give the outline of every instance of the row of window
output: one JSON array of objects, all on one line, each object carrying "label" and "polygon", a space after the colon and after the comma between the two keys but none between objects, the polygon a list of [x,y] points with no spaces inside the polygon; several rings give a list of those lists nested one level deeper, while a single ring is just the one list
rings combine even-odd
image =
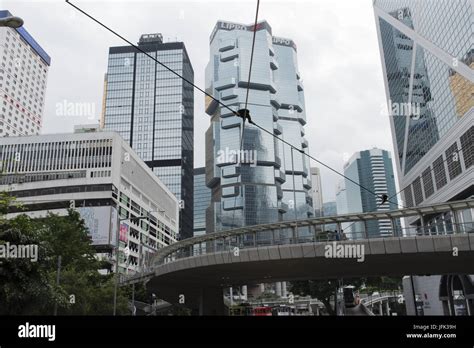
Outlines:
[{"label": "row of window", "polygon": [[421,176],[417,177],[413,182],[404,189],[404,194],[406,205],[410,207],[418,205],[442,188],[448,183],[448,176],[450,181],[459,176],[462,172],[461,160],[463,159],[466,170],[474,165],[474,126],[471,126],[469,130],[464,133],[460,138],[461,148],[458,148],[457,142],[448,147],[444,154],[439,156],[432,164],[422,172]]}]

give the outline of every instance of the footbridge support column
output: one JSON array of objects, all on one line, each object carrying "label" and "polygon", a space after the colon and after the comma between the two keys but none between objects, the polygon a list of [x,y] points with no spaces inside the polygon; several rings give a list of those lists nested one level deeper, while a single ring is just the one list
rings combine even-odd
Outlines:
[{"label": "footbridge support column", "polygon": [[214,287],[208,288],[201,288],[200,291],[198,300],[199,310],[199,315],[202,316],[213,316],[211,315],[221,316],[225,315],[225,308],[223,298],[223,292],[222,288]]}]

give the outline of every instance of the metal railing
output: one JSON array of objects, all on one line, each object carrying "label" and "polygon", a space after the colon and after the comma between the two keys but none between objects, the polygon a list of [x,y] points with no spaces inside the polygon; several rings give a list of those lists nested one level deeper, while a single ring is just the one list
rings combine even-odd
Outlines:
[{"label": "metal railing", "polygon": [[[414,237],[474,233],[474,221],[459,223],[459,212],[463,210],[469,210],[474,208],[474,199],[444,203],[390,211],[351,214],[294,221],[284,221],[272,224],[260,225],[218,232],[210,233],[180,241],[157,251],[149,268],[149,272],[142,272],[149,274],[153,273],[154,268],[166,263],[189,257],[204,255],[211,253],[225,252],[234,253],[237,257],[242,249],[245,249],[281,245],[341,241],[358,242],[369,239],[392,237]],[[415,227],[411,226],[403,228],[394,222],[400,218],[418,216],[422,225]],[[424,224],[425,218],[440,213],[451,213],[450,219],[437,224]],[[380,233],[376,233],[369,221],[381,221],[386,223],[381,225]],[[332,231],[324,230],[329,223],[336,224],[337,229]],[[344,222],[351,226],[348,230],[344,231]],[[387,221],[390,221],[391,228],[387,228]],[[137,273],[136,278],[141,277]]]}]

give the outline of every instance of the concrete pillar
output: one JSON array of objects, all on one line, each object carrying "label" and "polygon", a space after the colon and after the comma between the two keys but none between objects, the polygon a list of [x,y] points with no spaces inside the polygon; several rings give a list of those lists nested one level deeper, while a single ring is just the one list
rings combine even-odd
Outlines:
[{"label": "concrete pillar", "polygon": [[275,286],[276,295],[280,297],[282,296],[282,284],[281,282],[277,282],[276,281]]},{"label": "concrete pillar", "polygon": [[287,283],[286,281],[281,283],[282,285],[282,297],[286,297],[288,296],[287,291]]},{"label": "concrete pillar", "polygon": [[398,232],[396,228],[396,226],[395,219],[393,218],[390,219],[392,231],[392,237],[396,237],[398,236]]},{"label": "concrete pillar", "polygon": [[389,302],[387,299],[386,304],[386,312],[387,316],[388,316],[392,315],[390,313],[390,309]]},{"label": "concrete pillar", "polygon": [[421,234],[424,235],[425,235],[426,231],[425,230],[424,218],[422,214],[419,215],[420,219],[421,229]]},{"label": "concrete pillar", "polygon": [[462,227],[459,222],[459,219],[457,215],[457,213],[454,209],[452,210],[451,211],[452,220],[453,228],[453,233],[461,233],[462,231]]},{"label": "concrete pillar", "polygon": [[383,316],[383,310],[382,301],[380,301],[379,304],[379,315]]},{"label": "concrete pillar", "polygon": [[261,293],[263,293],[265,291],[265,287],[264,283],[260,283],[262,284],[259,284]]},{"label": "concrete pillar", "polygon": [[206,315],[204,316],[215,315],[225,315],[225,308],[223,298],[223,293],[221,288],[201,288],[199,296],[199,315],[201,316]]},{"label": "concrete pillar", "polygon": [[368,239],[369,237],[368,231],[368,227],[367,220],[363,220],[364,229],[364,233],[365,239]]},{"label": "concrete pillar", "polygon": [[242,287],[242,291],[241,291],[244,301],[247,301],[248,297],[247,296],[247,285],[243,285]]}]

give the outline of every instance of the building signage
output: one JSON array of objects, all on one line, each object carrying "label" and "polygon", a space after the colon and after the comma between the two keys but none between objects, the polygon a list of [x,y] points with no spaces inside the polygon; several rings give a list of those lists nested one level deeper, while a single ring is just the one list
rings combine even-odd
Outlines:
[{"label": "building signage", "polygon": [[292,40],[284,38],[277,37],[273,37],[272,39],[272,43],[276,45],[278,45],[290,47],[294,48],[296,51],[296,46],[294,42]]}]

